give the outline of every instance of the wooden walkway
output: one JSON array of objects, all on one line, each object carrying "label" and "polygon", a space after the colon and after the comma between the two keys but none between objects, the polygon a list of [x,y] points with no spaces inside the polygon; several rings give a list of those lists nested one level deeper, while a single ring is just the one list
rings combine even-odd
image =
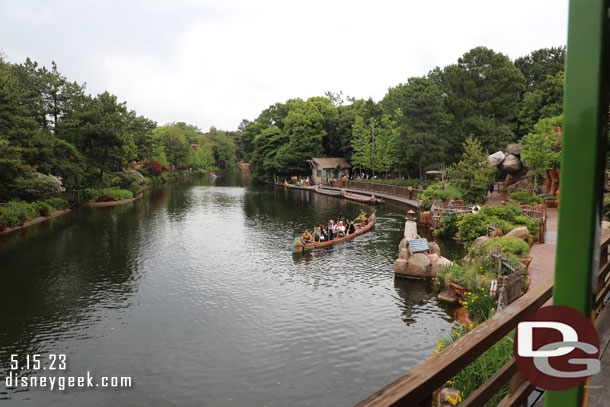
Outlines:
[{"label": "wooden walkway", "polygon": [[[400,196],[393,195],[382,193],[374,192],[374,195],[378,198],[382,198],[387,201],[405,205],[407,205],[415,209],[419,208],[418,204],[418,200],[414,199],[410,199]],[[347,192],[352,193],[368,196],[372,195],[370,191],[363,190],[359,189],[349,188],[343,188]],[[342,188],[340,188],[325,186],[324,188],[328,189],[341,190]]]}]

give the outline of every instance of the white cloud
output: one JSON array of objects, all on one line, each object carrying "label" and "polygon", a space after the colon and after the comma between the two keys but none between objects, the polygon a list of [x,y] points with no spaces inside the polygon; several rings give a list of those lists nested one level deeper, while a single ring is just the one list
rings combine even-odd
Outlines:
[{"label": "white cloud", "polygon": [[[149,11],[147,17],[135,16],[133,27],[128,14],[115,24],[119,30],[138,34],[122,44],[113,33],[105,43],[104,35],[82,32],[82,25],[60,25],[55,29],[66,30],[66,36],[81,36],[92,41],[91,46],[81,50],[83,58],[101,62],[86,72],[78,71],[77,81],[84,77],[93,93],[109,90],[138,112],[160,122],[185,121],[206,129],[211,125],[233,130],[243,118],[254,119],[266,106],[292,98],[321,95],[327,90],[340,91],[358,97],[380,99],[389,87],[405,81],[408,77],[426,74],[432,68],[453,63],[465,52],[479,44],[516,58],[539,48],[566,44],[567,1],[516,1],[510,2],[470,1],[386,1],[372,2],[312,0],[306,3],[279,1],[227,1],[219,3],[181,2],[174,6],[169,24],[164,24],[168,4],[160,3],[166,13],[160,14]],[[33,60],[36,37],[19,41]],[[62,55],[72,51],[58,45],[49,51],[60,60]],[[42,6],[37,20],[49,13]],[[138,6],[122,12],[138,14]],[[139,8],[154,10],[149,1]],[[17,45],[9,42],[7,50],[18,50]],[[61,10],[56,10],[54,16],[62,16]]]}]

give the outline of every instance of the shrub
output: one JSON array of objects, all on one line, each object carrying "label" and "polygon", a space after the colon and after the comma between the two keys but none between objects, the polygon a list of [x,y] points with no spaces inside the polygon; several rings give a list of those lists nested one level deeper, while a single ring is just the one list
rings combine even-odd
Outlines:
[{"label": "shrub", "polygon": [[177,168],[179,171],[183,171],[188,169],[186,165],[184,164],[178,164]]},{"label": "shrub", "polygon": [[142,190],[139,183],[133,181],[129,187],[130,192],[131,191],[134,196],[141,193],[142,191]]},{"label": "shrub", "polygon": [[25,177],[16,177],[15,182],[16,194],[25,198],[34,198],[41,197],[48,193],[61,192],[65,190],[62,186],[61,177],[43,174],[35,171],[31,176]]},{"label": "shrub", "polygon": [[479,236],[485,235],[487,225],[493,222],[505,233],[507,233],[516,227],[521,226],[527,226],[530,236],[538,236],[539,232],[539,221],[532,219],[525,216],[522,209],[514,205],[508,205],[504,206],[485,206],[476,214],[469,214],[465,216],[458,222],[458,226],[460,238],[467,247]]},{"label": "shrub", "polygon": [[139,172],[135,170],[126,170],[128,171],[123,171],[117,174],[120,179],[119,187],[126,189],[130,188],[133,183],[139,184],[144,181],[144,176]]},{"label": "shrub", "polygon": [[468,254],[472,257],[480,257],[489,255],[491,251],[500,246],[503,252],[514,255],[518,257],[524,257],[529,255],[529,245],[521,239],[510,236],[502,236],[493,238],[483,243],[479,246],[475,248],[471,248]]},{"label": "shrub", "polygon": [[133,198],[133,194],[130,190],[118,189],[114,189],[107,189],[101,190],[89,189],[85,190],[84,197],[85,201],[90,202],[98,202],[115,201]]},{"label": "shrub", "polygon": [[524,204],[529,205],[543,204],[544,203],[543,199],[538,196],[531,193],[531,192],[524,189],[520,189],[509,195],[509,200],[516,203],[520,203]]},{"label": "shrub", "polygon": [[419,196],[420,204],[420,208],[425,211],[430,209],[432,202],[436,200],[441,201],[457,199],[461,199],[462,195],[461,191],[456,187],[450,184],[446,184],[444,189],[441,183],[434,183],[424,190]]},{"label": "shrub", "polygon": [[157,161],[155,160],[150,160],[152,161],[147,161],[144,166],[144,170],[150,175],[157,177],[161,175],[163,172],[163,168],[161,164]]},{"label": "shrub", "polygon": [[458,231],[458,224],[460,217],[456,214],[451,214],[449,217],[442,218],[438,226],[434,231],[434,237],[448,237],[455,236]]}]

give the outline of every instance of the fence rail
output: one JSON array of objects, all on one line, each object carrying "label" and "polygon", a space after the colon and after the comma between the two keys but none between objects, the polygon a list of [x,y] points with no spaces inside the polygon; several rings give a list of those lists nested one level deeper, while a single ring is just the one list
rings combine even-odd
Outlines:
[{"label": "fence rail", "polygon": [[[547,302],[552,297],[553,278],[551,277],[533,287],[526,293],[464,336],[406,374],[361,402],[355,407],[422,406],[431,406],[433,393],[516,327],[524,318]],[[524,402],[534,387],[529,381],[525,380],[516,367],[512,358],[466,399],[460,406],[483,406],[504,384],[509,383],[509,393],[499,405],[506,406],[519,405]],[[595,308],[598,313],[604,305],[604,300],[610,293],[610,259],[608,258],[610,242],[610,229],[602,232],[597,294],[594,294]]]},{"label": "fence rail", "polygon": [[410,199],[417,200],[419,194],[423,191],[415,188],[410,190],[406,187],[399,186],[379,183],[360,181],[344,180],[334,181],[333,186],[339,188],[352,189],[370,192],[374,192],[403,197]]}]

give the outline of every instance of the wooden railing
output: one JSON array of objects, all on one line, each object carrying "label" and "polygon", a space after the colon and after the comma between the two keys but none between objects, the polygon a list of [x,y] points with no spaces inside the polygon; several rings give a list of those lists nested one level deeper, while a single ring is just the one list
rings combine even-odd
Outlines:
[{"label": "wooden railing", "polygon": [[[551,277],[531,288],[526,294],[498,312],[494,316],[477,327],[391,384],[385,387],[358,404],[357,407],[420,406],[431,406],[433,393],[516,327],[524,318],[547,302],[552,297],[553,278]],[[508,406],[519,405],[525,401],[535,387],[522,376],[512,358],[459,405],[463,407],[482,406],[506,384],[509,383],[509,394],[501,401],[500,406]],[[594,296],[596,312],[603,306],[603,301],[610,291],[610,259],[608,258],[610,242],[610,229],[602,232],[600,248],[601,248],[598,291]]]},{"label": "wooden railing", "polygon": [[407,187],[379,183],[360,181],[354,181],[348,180],[344,181],[340,180],[333,183],[334,187],[358,190],[370,192],[374,192],[403,197],[410,199],[417,200],[419,195],[422,191],[414,188],[411,190]]}]

